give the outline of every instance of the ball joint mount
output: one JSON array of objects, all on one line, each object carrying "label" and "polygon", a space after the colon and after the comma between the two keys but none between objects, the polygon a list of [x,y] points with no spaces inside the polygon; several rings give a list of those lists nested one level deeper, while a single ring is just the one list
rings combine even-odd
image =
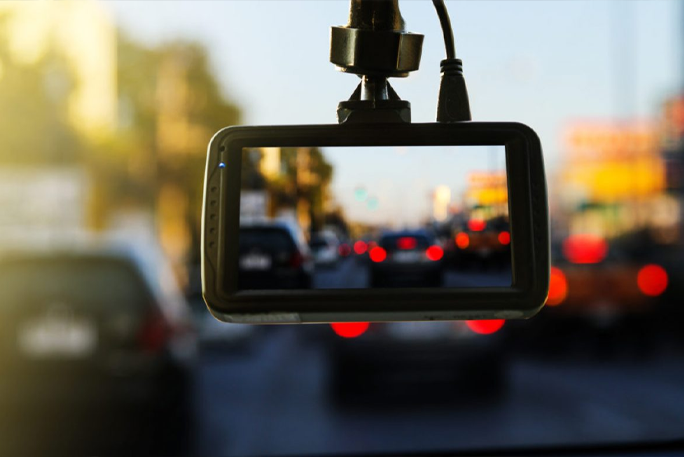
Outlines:
[{"label": "ball joint mount", "polygon": [[[351,0],[348,24],[331,28],[330,60],[340,71],[359,75],[361,81],[349,99],[339,103],[337,111],[339,123],[375,122],[411,122],[411,111],[409,102],[400,98],[389,83],[388,77],[405,77],[419,68],[424,36],[406,31],[405,22],[401,14],[397,0]],[[438,122],[448,122],[470,120],[470,113],[460,59],[448,56],[442,63],[442,84],[438,106]],[[434,3],[440,13],[439,3],[448,22],[443,0]],[[444,41],[448,41],[446,28]],[[450,23],[447,32],[451,34]],[[440,16],[444,28],[444,19]]]}]

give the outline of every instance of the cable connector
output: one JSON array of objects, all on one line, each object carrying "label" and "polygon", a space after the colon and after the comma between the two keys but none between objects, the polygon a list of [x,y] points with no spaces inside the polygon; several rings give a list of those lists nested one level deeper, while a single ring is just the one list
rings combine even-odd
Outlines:
[{"label": "cable connector", "polygon": [[466,84],[464,79],[461,59],[452,58],[441,61],[441,79],[437,111],[437,122],[453,122],[468,121],[472,120],[469,103],[469,99]]}]

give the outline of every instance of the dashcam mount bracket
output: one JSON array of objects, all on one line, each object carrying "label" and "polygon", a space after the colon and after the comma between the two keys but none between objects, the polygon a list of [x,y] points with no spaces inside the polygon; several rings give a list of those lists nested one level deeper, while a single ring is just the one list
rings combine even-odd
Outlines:
[{"label": "dashcam mount bracket", "polygon": [[406,77],[410,72],[418,69],[422,51],[423,35],[407,32],[398,5],[398,0],[379,1],[373,0],[351,0],[349,20],[347,26],[331,27],[330,61],[341,71],[358,75],[361,81],[349,99],[338,104],[337,115],[339,124],[356,123],[364,123],[411,122],[411,110],[409,102],[400,98],[389,83],[388,77]]}]

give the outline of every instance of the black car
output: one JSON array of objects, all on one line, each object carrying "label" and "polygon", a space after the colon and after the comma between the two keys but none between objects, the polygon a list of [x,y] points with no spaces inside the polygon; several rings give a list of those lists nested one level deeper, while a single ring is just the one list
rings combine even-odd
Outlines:
[{"label": "black car", "polygon": [[132,443],[156,448],[160,434],[174,436],[175,440],[163,442],[169,449],[156,449],[157,452],[177,452],[190,444],[193,419],[192,406],[193,363],[195,355],[195,336],[187,304],[177,291],[172,277],[152,270],[132,251],[104,248],[54,249],[5,255],[0,260],[0,407],[3,423],[9,419],[22,430],[22,419],[46,438],[51,432],[67,440],[70,433],[77,433],[86,453],[100,453],[102,448],[88,448],[88,439],[92,439],[96,446]]},{"label": "black car", "polygon": [[302,233],[296,226],[283,221],[263,221],[255,223],[242,224],[239,233],[239,274],[238,283],[239,289],[307,289],[311,287],[311,283],[314,264],[309,249]]},{"label": "black car", "polygon": [[419,403],[433,401],[443,402],[463,399],[478,393],[479,398],[500,399],[506,392],[506,359],[502,344],[503,320],[487,321],[375,323],[343,323],[331,324],[333,330],[328,333],[329,392],[333,401],[343,405],[358,402],[384,402],[389,400],[409,403],[415,400]]},{"label": "black car", "polygon": [[370,261],[370,287],[405,286],[425,286],[440,287],[443,282],[443,261],[444,251],[431,234],[423,230],[388,232],[381,236],[377,246],[371,248],[368,254]]}]

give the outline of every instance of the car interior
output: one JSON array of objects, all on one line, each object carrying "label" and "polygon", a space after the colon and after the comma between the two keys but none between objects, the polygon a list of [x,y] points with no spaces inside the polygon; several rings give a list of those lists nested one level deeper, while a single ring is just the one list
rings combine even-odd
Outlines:
[{"label": "car interior", "polygon": [[446,457],[563,456],[684,456],[684,2],[680,0],[458,0],[199,1],[191,0],[0,1],[0,456]]}]

